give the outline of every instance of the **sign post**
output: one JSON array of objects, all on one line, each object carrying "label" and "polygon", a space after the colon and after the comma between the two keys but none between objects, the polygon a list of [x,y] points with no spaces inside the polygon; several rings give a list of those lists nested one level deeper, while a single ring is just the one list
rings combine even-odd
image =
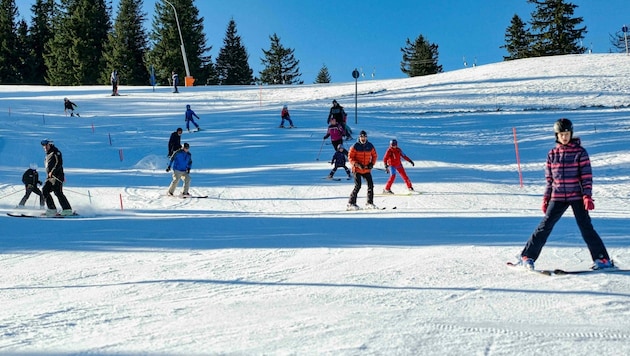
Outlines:
[{"label": "sign post", "polygon": [[357,112],[358,100],[358,84],[357,84],[359,76],[360,75],[359,71],[355,68],[353,72],[352,71],[352,75],[355,80],[355,125],[358,124],[358,116]]},{"label": "sign post", "polygon": [[627,34],[628,32],[628,28],[625,24],[622,28],[622,32],[624,33],[624,38],[626,50],[626,54],[629,55],[628,38]]}]

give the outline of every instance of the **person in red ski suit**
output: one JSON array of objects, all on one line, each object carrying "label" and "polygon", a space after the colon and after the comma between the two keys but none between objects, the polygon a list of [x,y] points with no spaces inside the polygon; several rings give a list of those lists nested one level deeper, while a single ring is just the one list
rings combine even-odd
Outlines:
[{"label": "person in red ski suit", "polygon": [[383,160],[386,171],[390,176],[385,186],[383,194],[395,194],[391,191],[391,187],[396,178],[396,173],[398,172],[406,184],[409,191],[413,191],[414,190],[411,182],[407,175],[405,170],[401,162],[401,158],[406,160],[413,166],[416,164],[407,156],[403,152],[398,146],[397,139],[390,140],[390,145],[385,154]]}]

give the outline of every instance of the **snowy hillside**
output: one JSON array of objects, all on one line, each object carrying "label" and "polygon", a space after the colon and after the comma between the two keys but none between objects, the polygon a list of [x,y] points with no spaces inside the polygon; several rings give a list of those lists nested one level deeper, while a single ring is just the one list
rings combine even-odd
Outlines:
[{"label": "snowy hillside", "polygon": [[[630,273],[545,276],[507,268],[504,262],[513,261],[540,220],[545,156],[554,143],[553,124],[560,116],[571,119],[593,162],[595,208],[590,217],[617,265],[630,270],[630,57],[619,54],[593,54],[530,59],[492,64],[425,77],[377,81],[359,81],[355,124],[355,83],[268,87],[182,87],[178,95],[163,87],[120,87],[121,96],[112,97],[108,86],[84,87],[0,86],[0,304],[0,354],[158,354],[511,355],[526,351],[533,354],[622,355],[630,353]],[[416,166],[404,166],[420,196],[377,196],[374,203],[386,210],[349,212],[344,209],[353,186],[338,169],[339,182],[326,180],[334,150],[323,137],[332,98],[344,105],[355,136],[364,129],[381,157],[394,137]],[[66,176],[65,192],[80,219],[30,219],[9,217],[25,191],[20,178],[31,162],[43,166],[42,138],[52,139],[63,153]],[[182,141],[190,144],[193,162],[191,192],[207,199],[182,199],[165,195],[172,176],[165,172],[168,137],[178,127],[184,127],[183,114],[188,103],[200,117],[201,132],[183,132]],[[587,269],[592,262],[570,211],[554,230],[536,265],[540,268]],[[297,129],[279,129],[281,105],[287,104]],[[63,97],[76,102],[81,118],[63,115]],[[376,193],[381,192],[388,176],[379,169],[373,171]],[[39,212],[35,197],[31,197],[24,212]],[[400,193],[406,189],[399,176],[392,189]],[[365,205],[365,183],[357,201]]]}]

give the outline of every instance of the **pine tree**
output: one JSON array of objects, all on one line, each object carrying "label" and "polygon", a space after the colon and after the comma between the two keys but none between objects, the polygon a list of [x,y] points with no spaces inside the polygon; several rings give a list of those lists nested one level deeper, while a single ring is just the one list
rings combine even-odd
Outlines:
[{"label": "pine tree", "polygon": [[505,39],[506,44],[499,48],[505,48],[510,55],[502,57],[506,60],[510,60],[526,58],[530,56],[531,48],[530,49],[532,37],[528,30],[525,28],[525,24],[519,16],[515,14],[512,19],[510,27],[506,28]]},{"label": "pine tree", "polygon": [[442,66],[438,64],[438,45],[430,43],[421,35],[419,35],[413,44],[409,39],[406,39],[406,47],[400,49],[403,54],[401,64],[401,71],[410,77],[421,76],[439,73],[443,71]]},{"label": "pine tree", "polygon": [[299,61],[294,58],[294,49],[285,48],[280,42],[280,38],[275,33],[270,37],[271,45],[268,51],[263,50],[264,58],[261,58],[261,62],[264,68],[260,73],[260,81],[264,84],[304,84],[300,79],[299,66]]},{"label": "pine tree", "polygon": [[120,0],[118,11],[114,24],[113,30],[108,36],[108,41],[105,47],[104,56],[106,60],[106,66],[101,74],[101,81],[105,83],[109,82],[111,73],[114,69],[118,71],[120,84],[133,85],[149,85],[149,73],[144,61],[146,53],[148,49],[146,34],[143,27],[144,15],[141,11],[144,0]]},{"label": "pine tree", "polygon": [[[155,3],[155,10],[150,37],[152,44],[152,49],[148,52],[147,61],[147,66],[154,65],[158,82],[170,82],[171,72],[176,71],[182,79],[186,66],[183,59],[181,48],[182,38],[191,77],[195,78],[196,83],[206,83],[213,71],[211,57],[207,54],[212,48],[206,46],[206,40],[203,27],[203,17],[199,17],[199,12],[192,0],[172,0],[168,1],[176,8],[177,18],[172,6],[162,0]],[[179,33],[177,22],[178,19],[181,31],[181,40]]]},{"label": "pine tree", "polygon": [[17,29],[16,54],[18,61],[16,65],[18,75],[18,79],[20,83],[24,83],[27,81],[27,77],[30,72],[30,68],[32,60],[29,54],[29,43],[28,26],[25,20],[22,19],[18,22]]},{"label": "pine tree", "polygon": [[329,71],[326,65],[324,64],[318,73],[318,74],[314,83],[317,84],[329,83],[331,82],[331,78],[329,74]]},{"label": "pine tree", "polygon": [[585,47],[580,45],[580,41],[584,38],[584,34],[587,32],[586,27],[577,28],[583,21],[582,17],[573,17],[574,11],[578,6],[561,0],[527,0],[528,2],[536,5],[536,10],[532,13],[531,26],[533,34],[532,56],[548,56],[570,54],[579,54],[585,52]]},{"label": "pine tree", "polygon": [[[626,44],[626,35],[622,30],[618,31],[614,34],[609,34],[610,42],[613,48],[615,48],[615,52],[618,52],[623,53],[627,51]],[[630,35],[628,35],[628,41],[630,44]],[[611,52],[613,52],[612,49],[611,48]]]},{"label": "pine tree", "polygon": [[225,37],[223,41],[224,45],[221,49],[217,58],[215,67],[218,74],[219,84],[226,85],[249,85],[254,83],[253,72],[248,63],[249,57],[245,48],[241,43],[241,38],[237,34],[236,25],[235,21],[231,19],[227,28]]},{"label": "pine tree", "polygon": [[105,65],[103,54],[104,44],[107,40],[107,35],[111,27],[110,18],[110,12],[106,5],[104,0],[61,0],[61,14],[54,24],[54,36],[47,44],[45,57],[45,62],[48,69],[46,80],[50,85],[82,85],[103,84],[99,79]]},{"label": "pine tree", "polygon": [[56,16],[55,0],[37,0],[31,8],[33,15],[29,29],[28,47],[29,55],[27,63],[28,71],[25,76],[25,82],[33,84],[46,84],[45,77],[47,72],[47,68],[44,58],[46,44],[53,36],[53,20]]},{"label": "pine tree", "polygon": [[18,36],[16,23],[16,19],[18,15],[18,10],[15,4],[15,0],[0,0],[0,84],[12,84],[19,83],[21,79],[20,72],[20,59],[17,51],[18,41]]}]

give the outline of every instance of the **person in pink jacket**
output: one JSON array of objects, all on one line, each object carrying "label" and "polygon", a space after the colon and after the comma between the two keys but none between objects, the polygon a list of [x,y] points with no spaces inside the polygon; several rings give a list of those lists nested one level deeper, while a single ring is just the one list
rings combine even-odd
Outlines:
[{"label": "person in pink jacket", "polygon": [[391,187],[396,178],[397,171],[398,172],[406,184],[409,191],[414,191],[412,183],[408,177],[400,159],[404,159],[414,166],[414,162],[407,156],[403,152],[398,146],[397,139],[390,140],[390,145],[385,154],[383,160],[386,171],[390,176],[383,191],[383,194],[395,194],[391,191]]}]

